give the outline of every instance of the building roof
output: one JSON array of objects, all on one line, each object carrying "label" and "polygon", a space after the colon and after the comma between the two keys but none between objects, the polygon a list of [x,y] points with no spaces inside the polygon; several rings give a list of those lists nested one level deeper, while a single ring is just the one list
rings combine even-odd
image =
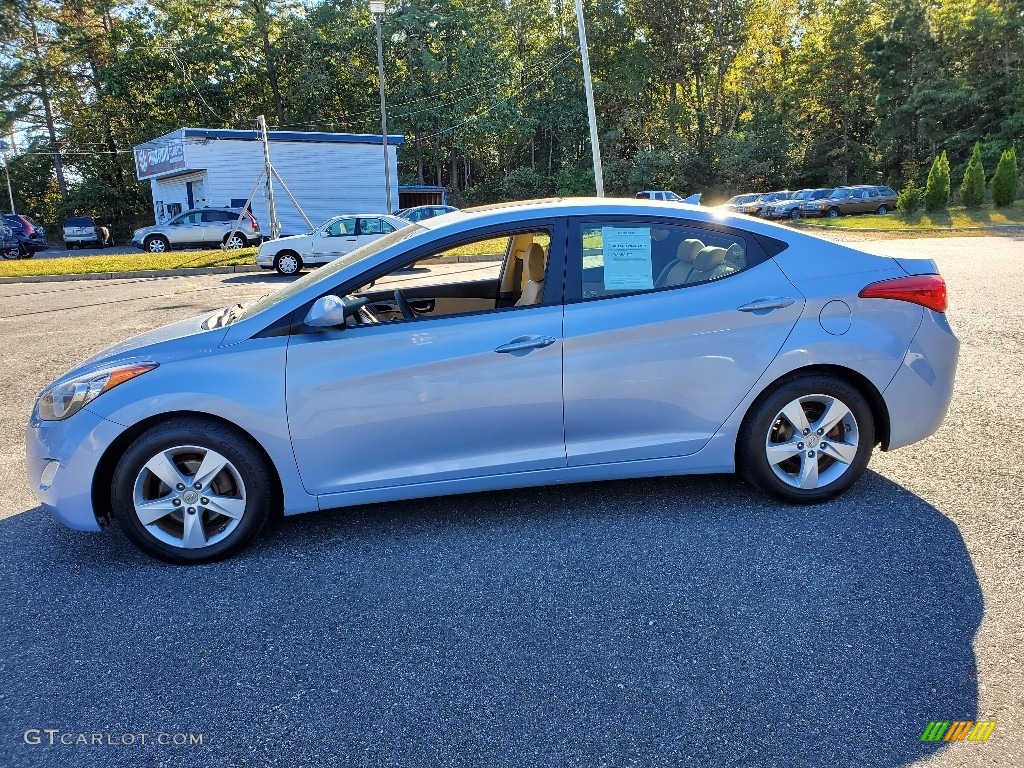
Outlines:
[{"label": "building roof", "polygon": [[[369,144],[378,145],[382,144],[382,134],[362,134],[294,131],[270,131],[268,133],[268,141],[275,142],[344,143],[349,144]],[[247,130],[196,128],[185,127],[156,138],[137,146],[141,148],[156,143],[164,144],[168,140],[191,138],[213,140],[260,141],[260,133],[255,130]],[[404,136],[398,135],[388,135],[388,145],[402,145],[405,141]]]}]

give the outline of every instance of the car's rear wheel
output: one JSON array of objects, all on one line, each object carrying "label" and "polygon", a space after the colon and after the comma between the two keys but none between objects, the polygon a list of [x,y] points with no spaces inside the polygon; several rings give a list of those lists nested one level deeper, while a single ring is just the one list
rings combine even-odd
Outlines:
[{"label": "car's rear wheel", "polygon": [[146,240],[144,246],[146,250],[152,253],[164,253],[170,250],[170,244],[167,238],[161,235],[153,235]]},{"label": "car's rear wheel", "polygon": [[178,564],[211,562],[230,556],[251,540],[266,525],[274,498],[272,469],[263,454],[246,436],[226,425],[201,418],[179,418],[166,422],[144,433],[129,447],[115,469],[112,484],[113,514],[131,541],[143,551],[159,559]]},{"label": "car's rear wheel", "polygon": [[839,209],[834,207],[830,207],[826,212],[826,216],[830,218],[837,218],[840,214]]},{"label": "car's rear wheel", "polygon": [[280,275],[291,276],[296,274],[301,271],[303,264],[301,257],[296,253],[292,251],[285,251],[278,254],[274,260],[274,267]]},{"label": "car's rear wheel", "polygon": [[879,215],[885,215],[889,212],[889,208],[884,204],[879,206],[876,212]]},{"label": "car's rear wheel", "polygon": [[245,238],[241,233],[236,232],[233,234],[229,233],[229,235],[225,237],[224,245],[226,249],[235,250],[247,247],[248,244]]},{"label": "car's rear wheel", "polygon": [[874,419],[867,401],[857,389],[842,379],[825,375],[807,375],[788,381],[757,402],[745,420],[739,437],[738,452],[739,469],[745,478],[757,488],[784,501],[801,504],[817,503],[833,498],[847,489],[860,477],[866,467],[875,443]]}]

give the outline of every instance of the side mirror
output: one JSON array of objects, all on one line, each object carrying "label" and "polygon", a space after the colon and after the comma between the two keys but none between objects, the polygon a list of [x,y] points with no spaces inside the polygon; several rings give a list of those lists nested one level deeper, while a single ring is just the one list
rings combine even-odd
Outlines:
[{"label": "side mirror", "polygon": [[335,295],[327,295],[318,299],[310,309],[304,320],[304,324],[313,327],[331,327],[344,326],[346,319],[353,314],[360,308],[368,303],[368,298],[342,298]]}]

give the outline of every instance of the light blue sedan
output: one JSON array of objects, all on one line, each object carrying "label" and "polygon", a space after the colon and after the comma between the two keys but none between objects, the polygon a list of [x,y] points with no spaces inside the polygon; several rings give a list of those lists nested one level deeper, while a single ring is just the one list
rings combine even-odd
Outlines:
[{"label": "light blue sedan", "polygon": [[[858,480],[876,444],[889,451],[919,441],[938,429],[951,397],[959,345],[946,320],[946,288],[932,261],[876,256],[761,221],[706,208],[653,201],[566,199],[511,204],[458,212],[398,230],[256,301],[164,327],[108,349],[44,389],[26,428],[29,480],[43,506],[73,529],[98,531],[114,520],[146,553],[176,563],[205,562],[233,554],[260,531],[269,517],[371,502],[569,482],[739,470],[755,487],[791,503],[816,503],[834,497]],[[401,271],[411,264],[463,247],[497,254],[498,262]]]}]

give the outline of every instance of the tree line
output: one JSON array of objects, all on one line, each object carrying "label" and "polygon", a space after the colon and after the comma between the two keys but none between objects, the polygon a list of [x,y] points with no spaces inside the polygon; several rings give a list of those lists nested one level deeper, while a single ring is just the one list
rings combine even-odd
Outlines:
[{"label": "tree line", "polygon": [[[993,169],[1007,148],[1024,149],[1024,0],[589,0],[585,4],[606,188],[611,195],[658,187],[713,196],[738,191],[860,183],[920,183],[944,150],[956,189],[976,147],[984,165]],[[18,206],[49,223],[71,212],[92,213],[127,227],[150,217],[149,185],[136,182],[131,147],[183,126],[253,129],[256,115],[266,114],[271,129],[379,132],[375,31],[366,2],[339,0],[0,0],[0,131],[15,148],[8,164]],[[408,138],[399,155],[401,182],[444,185],[458,205],[554,194],[592,194],[593,181],[573,3],[569,0],[391,0],[384,23],[389,129]]]}]

